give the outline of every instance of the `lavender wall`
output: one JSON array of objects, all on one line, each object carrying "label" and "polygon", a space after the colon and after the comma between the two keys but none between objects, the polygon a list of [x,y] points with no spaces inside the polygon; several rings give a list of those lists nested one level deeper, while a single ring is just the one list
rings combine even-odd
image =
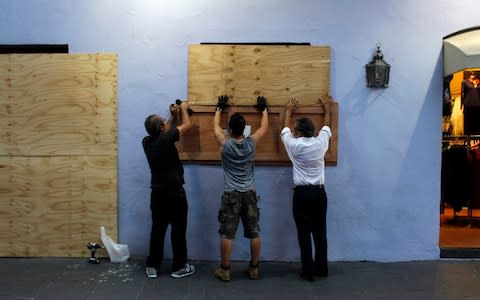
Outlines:
[{"label": "lavender wall", "polygon": [[[327,168],[329,260],[393,261],[435,259],[439,257],[438,239],[439,227],[442,70],[442,37],[465,27],[478,26],[478,16],[470,7],[478,7],[478,2],[439,0],[418,1],[276,0],[253,1],[187,0],[162,1],[146,0],[19,0],[0,2],[0,44],[48,43],[68,43],[72,53],[114,52],[119,54],[119,110],[119,240],[129,245],[133,256],[147,255],[150,223],[149,200],[149,170],[139,141],[144,135],[143,121],[146,115],[155,112],[167,116],[167,105],[177,98],[187,98],[187,45],[203,42],[309,42],[313,45],[329,45],[332,51],[331,72],[331,94],[339,104],[339,166]],[[291,169],[287,167],[256,167],[257,189],[261,197],[262,260],[299,260],[294,224],[291,215]],[[188,232],[189,254],[192,259],[217,260],[219,256],[216,218],[223,176],[219,166],[187,165],[186,170],[186,187],[190,207]],[[365,84],[364,65],[369,61],[378,42],[392,68],[390,88],[381,90],[368,89]],[[234,244],[233,259],[248,260],[248,244],[240,232]]]}]

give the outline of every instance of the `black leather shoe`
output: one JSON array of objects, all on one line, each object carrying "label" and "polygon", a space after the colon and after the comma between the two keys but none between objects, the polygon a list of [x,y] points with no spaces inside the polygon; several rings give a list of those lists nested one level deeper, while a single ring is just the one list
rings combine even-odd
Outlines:
[{"label": "black leather shoe", "polygon": [[310,282],[314,282],[315,280],[313,274],[308,274],[304,272],[300,268],[299,273],[300,277]]},{"label": "black leather shoe", "polygon": [[315,276],[324,277],[328,277],[328,271],[316,271],[315,274]]}]

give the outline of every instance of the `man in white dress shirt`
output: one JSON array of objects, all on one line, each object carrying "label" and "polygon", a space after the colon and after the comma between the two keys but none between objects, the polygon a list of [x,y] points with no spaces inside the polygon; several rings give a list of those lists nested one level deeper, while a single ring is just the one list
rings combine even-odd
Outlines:
[{"label": "man in white dress shirt", "polygon": [[[298,102],[291,98],[286,107],[284,127],[281,132],[281,138],[293,166],[293,176],[294,190],[292,208],[297,231],[298,239],[301,255],[301,262],[302,268],[299,274],[308,281],[314,281],[314,276],[327,277],[328,272],[326,222],[327,204],[327,197],[324,187],[325,180],[324,171],[325,162],[324,158],[329,146],[329,140],[332,134],[329,126],[331,117],[331,101],[322,101],[325,111],[324,125],[315,136],[315,126],[310,118],[299,118],[295,120],[295,125],[292,132],[290,128],[292,114]],[[314,259],[312,255],[312,236],[315,250]]]}]

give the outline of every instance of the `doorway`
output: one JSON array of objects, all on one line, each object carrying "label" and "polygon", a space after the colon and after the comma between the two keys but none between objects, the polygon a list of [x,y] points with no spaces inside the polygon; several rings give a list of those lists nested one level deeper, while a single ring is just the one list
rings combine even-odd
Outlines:
[{"label": "doorway", "polygon": [[480,27],[472,27],[446,36],[443,40],[444,62],[444,82],[442,124],[442,159],[440,221],[440,233],[439,244],[441,257],[462,258],[480,257]]}]

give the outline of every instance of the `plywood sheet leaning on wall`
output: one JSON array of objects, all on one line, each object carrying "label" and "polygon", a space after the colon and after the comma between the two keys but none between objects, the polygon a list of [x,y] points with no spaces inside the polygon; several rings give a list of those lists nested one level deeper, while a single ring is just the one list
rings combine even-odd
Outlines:
[{"label": "plywood sheet leaning on wall", "polygon": [[100,242],[99,227],[104,225],[113,239],[117,239],[117,60],[116,54],[12,54],[0,56],[0,156],[0,247],[0,256],[89,256],[86,242]]},{"label": "plywood sheet leaning on wall", "polygon": [[23,55],[0,55],[0,129],[2,133],[0,137],[0,155],[25,155],[30,156],[51,155],[109,155],[117,149],[116,116],[116,57],[112,55],[100,54],[75,55],[71,54],[25,54]]}]

